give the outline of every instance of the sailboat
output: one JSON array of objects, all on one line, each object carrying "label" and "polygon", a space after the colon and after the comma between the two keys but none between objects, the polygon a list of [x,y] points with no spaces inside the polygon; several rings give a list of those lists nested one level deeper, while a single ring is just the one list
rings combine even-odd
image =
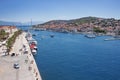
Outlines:
[{"label": "sailboat", "polygon": [[[29,29],[26,36],[26,37],[28,41],[32,54],[35,55],[37,54],[37,41],[33,38],[31,32],[30,34]],[[32,19],[31,21],[31,27],[32,25]]]}]

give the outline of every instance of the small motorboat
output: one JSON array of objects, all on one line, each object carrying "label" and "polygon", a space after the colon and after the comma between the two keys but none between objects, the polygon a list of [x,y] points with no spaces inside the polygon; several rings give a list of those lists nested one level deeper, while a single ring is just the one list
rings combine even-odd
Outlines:
[{"label": "small motorboat", "polygon": [[34,33],[32,36],[36,36]]},{"label": "small motorboat", "polygon": [[38,52],[34,49],[30,51],[33,53],[31,54],[36,55],[37,53]]},{"label": "small motorboat", "polygon": [[54,36],[55,35],[51,34],[50,37],[53,38]]}]

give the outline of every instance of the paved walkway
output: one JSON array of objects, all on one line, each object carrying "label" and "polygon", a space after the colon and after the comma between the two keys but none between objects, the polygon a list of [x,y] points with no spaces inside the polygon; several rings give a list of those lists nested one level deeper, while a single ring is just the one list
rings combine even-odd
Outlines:
[{"label": "paved walkway", "polygon": [[[11,57],[11,55],[6,56],[4,55],[5,53],[4,54],[2,49],[2,52],[0,49],[0,80],[42,80],[39,72],[35,61],[33,55],[31,53],[27,40],[25,38],[26,33],[21,34],[19,37],[17,37],[16,41],[13,46],[12,51],[11,50],[10,54],[14,52],[15,54],[16,52],[16,56]],[[13,67],[14,63],[19,63],[20,67],[19,69],[16,69]],[[28,50],[28,54],[24,54],[24,50],[25,50],[23,46],[24,45],[25,45],[27,50]]]}]

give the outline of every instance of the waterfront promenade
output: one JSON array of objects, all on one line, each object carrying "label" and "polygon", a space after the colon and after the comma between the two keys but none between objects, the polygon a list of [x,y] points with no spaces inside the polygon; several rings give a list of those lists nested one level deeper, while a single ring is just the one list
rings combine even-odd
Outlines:
[{"label": "waterfront promenade", "polygon": [[[18,36],[14,44],[10,53],[11,54],[6,56],[3,49],[6,47],[4,46],[3,45],[0,49],[0,80],[42,80],[38,69],[36,63],[32,54],[31,53],[28,42],[27,41],[25,38],[26,33],[24,31],[22,34]],[[18,63],[20,67],[19,69],[15,69],[13,65],[16,63]],[[25,49],[26,50],[29,52],[26,54],[24,54]],[[15,56],[11,56],[12,53],[15,53]]]}]

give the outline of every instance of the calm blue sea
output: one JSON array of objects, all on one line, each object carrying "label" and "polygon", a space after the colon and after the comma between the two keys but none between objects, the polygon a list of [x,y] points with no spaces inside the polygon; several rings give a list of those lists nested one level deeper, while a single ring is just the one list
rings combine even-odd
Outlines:
[{"label": "calm blue sea", "polygon": [[[120,40],[112,41],[104,41],[104,39],[108,38],[111,36],[106,36],[98,37],[94,39],[89,39],[85,37],[83,36],[85,35],[75,34],[67,34],[54,32],[44,31],[30,31],[34,34],[36,34],[37,35],[33,37],[38,41],[38,53],[39,54],[35,55],[35,59],[41,74],[43,80],[120,80]],[[52,38],[48,35],[50,35],[52,34],[56,35]]]}]

